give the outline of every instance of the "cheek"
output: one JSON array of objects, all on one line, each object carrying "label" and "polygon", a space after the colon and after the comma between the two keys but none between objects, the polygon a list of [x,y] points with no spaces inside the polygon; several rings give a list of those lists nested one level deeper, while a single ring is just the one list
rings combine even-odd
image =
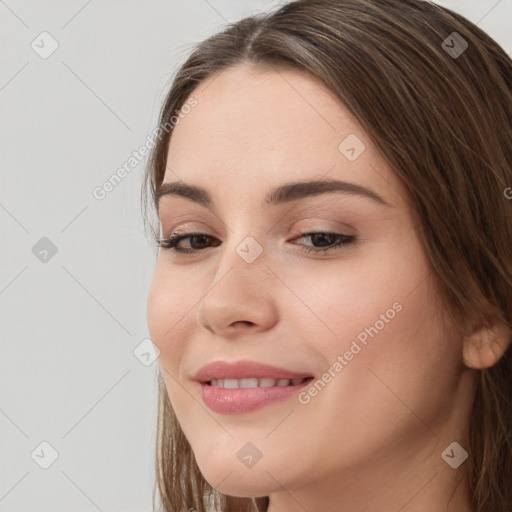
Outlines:
[{"label": "cheek", "polygon": [[363,343],[369,336],[364,329],[369,329],[377,324],[377,331],[387,331],[389,325],[399,316],[405,302],[409,300],[408,294],[413,287],[411,283],[424,277],[427,272],[420,269],[409,269],[404,273],[404,267],[391,254],[386,260],[382,254],[379,259],[359,258],[330,265],[327,261],[323,266],[307,272],[302,271],[287,275],[287,282],[293,283],[294,292],[304,305],[301,315],[296,317],[302,324],[304,329],[308,329],[306,338],[321,352],[332,357],[349,349],[352,340],[358,336]]},{"label": "cheek", "polygon": [[381,445],[400,437],[425,432],[425,425],[434,426],[441,418],[444,410],[452,404],[449,397],[454,396],[458,367],[460,363],[460,348],[455,336],[451,337],[443,329],[438,311],[440,300],[433,289],[433,276],[424,278],[429,275],[427,266],[418,266],[415,270],[410,268],[392,282],[375,276],[362,280],[357,288],[352,281],[350,299],[344,293],[334,292],[336,301],[344,307],[330,306],[339,312],[331,315],[331,326],[337,335],[332,343],[324,343],[321,348],[331,367],[342,355],[342,368],[324,391],[325,395],[316,405],[328,406],[324,410],[333,410],[333,423],[341,425],[356,438],[376,450]]},{"label": "cheek", "polygon": [[147,307],[147,322],[150,335],[153,342],[160,351],[160,364],[174,374],[182,354],[185,349],[185,344],[187,337],[185,330],[190,323],[189,315],[193,315],[195,311],[191,308],[197,299],[191,296],[191,289],[179,280],[178,276],[171,275],[157,264],[148,294]]},{"label": "cheek", "polygon": [[[342,358],[343,369],[337,363],[334,374],[343,376],[333,387],[352,396],[360,396],[363,401],[371,401],[371,395],[381,396],[379,389],[385,387],[377,378],[381,374],[392,389],[414,402],[418,401],[425,388],[425,382],[434,381],[441,394],[442,389],[450,386],[458,363],[457,340],[449,338],[442,328],[438,309],[441,301],[435,289],[431,269],[418,244],[411,244],[406,250],[400,247],[387,253],[374,251],[376,257],[338,268],[333,267],[302,280],[301,291],[309,308],[317,314],[322,323],[317,322],[315,330],[302,320],[303,331],[308,329],[310,339],[326,364],[325,372]],[[447,370],[442,377],[437,375],[442,369]],[[429,396],[436,396],[434,390]]]}]

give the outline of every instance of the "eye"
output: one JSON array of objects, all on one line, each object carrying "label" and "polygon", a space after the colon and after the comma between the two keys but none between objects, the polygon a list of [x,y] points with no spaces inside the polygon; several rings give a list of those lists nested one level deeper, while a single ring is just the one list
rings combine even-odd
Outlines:
[{"label": "eye", "polygon": [[[157,246],[177,254],[188,254],[197,253],[209,247],[215,247],[219,246],[221,242],[214,237],[203,233],[185,233],[178,231],[168,237],[158,238],[156,240]],[[310,254],[312,252],[321,254],[341,248],[341,247],[357,243],[354,236],[339,233],[321,232],[312,232],[308,233],[304,233],[294,239],[297,240],[309,238],[312,243],[312,247],[294,243],[294,245],[300,245],[300,250]]]},{"label": "eye", "polygon": [[[176,232],[171,234],[168,238],[157,238],[156,242],[158,246],[164,249],[168,249],[175,253],[187,254],[197,252],[205,248],[214,241],[212,246],[216,246],[220,245],[220,241],[213,237],[202,233],[198,233],[178,234],[181,232]],[[181,247],[177,244],[186,240],[190,248],[185,248]]]},{"label": "eye", "polygon": [[[305,246],[301,246],[301,250],[306,252],[325,253],[332,250],[355,243],[355,237],[353,236],[339,233],[321,232],[313,232],[309,233],[305,233],[295,239],[310,238],[313,245],[312,247]],[[314,246],[314,245],[319,243],[320,247]]]}]

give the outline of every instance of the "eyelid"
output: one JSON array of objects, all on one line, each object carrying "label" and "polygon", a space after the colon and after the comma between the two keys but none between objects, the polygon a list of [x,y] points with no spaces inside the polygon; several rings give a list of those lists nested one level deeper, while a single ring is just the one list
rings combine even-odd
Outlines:
[{"label": "eyelid", "polygon": [[160,232],[159,234],[160,238],[164,237],[168,237],[172,234],[190,233],[201,232],[208,235],[217,237],[222,236],[216,229],[212,227],[211,223],[200,221],[199,222],[195,216],[195,221],[188,217],[184,219],[173,220],[164,230],[164,223],[160,221]]},{"label": "eyelid", "polygon": [[[307,232],[340,232],[348,236],[357,236],[357,230],[352,226],[354,218],[351,212],[343,211],[333,211],[324,205],[309,207],[298,213],[287,214],[276,222],[270,219],[271,227],[265,233],[273,233],[278,235],[299,236]],[[219,219],[206,218],[194,212],[182,214],[170,219],[160,219],[159,223],[160,231],[160,238],[168,236],[172,233],[182,233],[201,232],[210,236],[221,238],[226,230],[231,231],[228,225],[222,222],[220,231],[216,225]],[[342,222],[336,219],[348,217],[349,222]],[[166,223],[168,227],[163,228]]]},{"label": "eyelid", "polygon": [[287,223],[282,231],[289,232],[289,236],[294,237],[310,233],[316,233],[320,232],[327,233],[337,233],[349,236],[357,236],[357,230],[348,223],[335,220],[332,215],[327,218],[313,218],[309,217]]}]

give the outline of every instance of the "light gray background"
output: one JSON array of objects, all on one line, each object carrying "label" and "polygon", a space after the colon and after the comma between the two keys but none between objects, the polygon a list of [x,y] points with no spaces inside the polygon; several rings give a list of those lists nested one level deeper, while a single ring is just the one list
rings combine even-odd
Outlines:
[{"label": "light gray background", "polygon": [[[0,209],[1,247],[0,305],[1,309],[0,400],[1,455],[0,512],[151,511],[156,409],[156,361],[146,367],[134,354],[134,349],[149,336],[146,324],[146,299],[155,254],[143,231],[139,199],[143,162],[101,201],[94,198],[91,191],[105,182],[142,145],[156,123],[156,115],[171,75],[193,44],[230,22],[281,3],[277,1],[230,0],[72,1],[0,0],[1,63],[0,67],[1,165]],[[512,0],[438,1],[466,16],[489,33],[512,54]],[[59,43],[56,51],[45,60],[31,48],[32,41],[48,50],[49,39],[42,43],[38,37],[45,30]],[[36,256],[32,248],[45,236],[58,248],[55,256],[36,245]],[[51,449],[40,443],[48,442],[59,456],[47,470],[39,466],[51,460]]]}]

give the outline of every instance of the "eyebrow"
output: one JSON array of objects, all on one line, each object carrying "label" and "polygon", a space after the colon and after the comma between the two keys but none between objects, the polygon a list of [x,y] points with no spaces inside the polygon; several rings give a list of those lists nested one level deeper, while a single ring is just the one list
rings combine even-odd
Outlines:
[{"label": "eyebrow", "polygon": [[[305,198],[311,196],[316,196],[329,193],[340,193],[350,195],[356,195],[371,199],[381,205],[390,207],[392,206],[373,190],[364,186],[349,182],[337,180],[312,180],[314,181],[293,182],[284,184],[269,192],[265,198],[264,203],[268,205],[277,205]],[[210,194],[207,190],[201,187],[187,184],[183,182],[168,182],[160,185],[155,192],[155,200],[158,206],[161,197],[166,196],[177,196],[186,198],[207,208],[213,208],[214,203]]]}]

